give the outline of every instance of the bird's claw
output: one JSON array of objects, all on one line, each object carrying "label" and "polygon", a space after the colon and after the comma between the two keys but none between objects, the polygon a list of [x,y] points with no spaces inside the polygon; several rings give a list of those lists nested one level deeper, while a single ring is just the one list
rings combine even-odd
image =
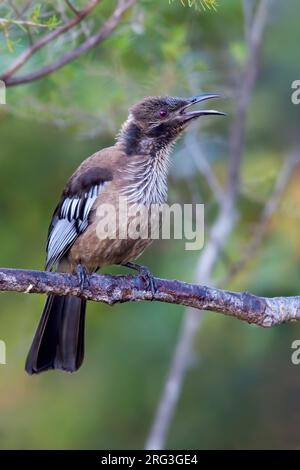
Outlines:
[{"label": "bird's claw", "polygon": [[154,277],[147,267],[143,266],[140,266],[140,271],[139,271],[142,278],[146,285],[146,287],[152,294],[152,301],[154,297],[157,289]]},{"label": "bird's claw", "polygon": [[89,279],[89,274],[87,270],[83,265],[79,264],[80,265],[77,265],[76,271],[78,279],[78,282],[81,290],[85,290],[83,289],[89,287],[90,284]]},{"label": "bird's claw", "polygon": [[155,294],[157,290],[156,282],[155,281],[154,277],[148,268],[145,266],[130,262],[123,264],[125,266],[131,269],[133,269],[139,272],[140,276],[145,284],[146,284],[146,289],[150,291],[152,295],[152,299],[150,300],[154,300]]}]

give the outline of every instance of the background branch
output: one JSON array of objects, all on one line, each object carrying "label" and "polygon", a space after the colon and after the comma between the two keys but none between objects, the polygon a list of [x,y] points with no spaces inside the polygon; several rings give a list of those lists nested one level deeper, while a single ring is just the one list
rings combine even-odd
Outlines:
[{"label": "background branch", "polygon": [[35,22],[27,20],[22,20],[10,19],[0,18],[0,27],[2,26],[11,25],[13,24],[19,26],[37,27],[49,29],[49,25],[37,22]]},{"label": "background branch", "polygon": [[[272,0],[261,0],[254,15],[249,33],[249,38],[246,37],[247,55],[246,64],[237,84],[239,91],[237,98],[237,102],[235,118],[231,129],[229,145],[230,152],[229,157],[228,184],[220,205],[217,217],[210,231],[209,237],[199,259],[196,270],[195,283],[213,284],[212,275],[219,256],[223,251],[227,241],[235,226],[237,215],[236,205],[240,182],[241,163],[244,147],[247,116],[258,71],[260,54],[263,41],[263,36]],[[146,449],[161,449],[165,447],[167,437],[180,395],[186,374],[190,364],[194,340],[202,322],[202,316],[190,306],[186,312],[164,387],[149,434],[146,444]],[[249,21],[248,15],[245,21]]]},{"label": "background branch", "polygon": [[250,240],[247,244],[241,251],[241,255],[238,261],[232,264],[223,280],[220,283],[220,285],[226,285],[235,275],[241,271],[252,257],[260,245],[267,229],[268,225],[280,202],[283,193],[287,186],[294,169],[300,162],[300,153],[298,152],[292,152],[285,161],[275,183],[273,192],[267,201],[262,211],[259,222],[257,224]]},{"label": "background branch", "polygon": [[[15,12],[17,19],[23,19],[23,15],[30,6],[31,5],[31,1],[26,3],[22,11],[19,11],[19,10],[14,3],[13,0],[9,0],[9,4],[14,12]],[[33,44],[33,40],[30,28],[29,26],[25,25],[25,30],[26,30],[29,43],[31,45]]]},{"label": "background branch", "polygon": [[64,0],[67,5],[73,12],[74,13],[77,15],[80,15],[80,11],[75,8],[73,4],[72,4],[70,0]]},{"label": "background branch", "polygon": [[[138,0],[119,0],[115,10],[100,30],[91,36],[78,47],[61,56],[57,61],[54,61],[50,64],[26,75],[13,78],[12,75],[21,65],[23,65],[36,50],[36,43],[25,53],[21,55],[15,64],[2,76],[0,76],[0,79],[4,81],[8,87],[31,82],[46,76],[56,71],[77,58],[106,39],[112,32],[118,24],[126,10],[134,4]],[[68,29],[79,23],[101,0],[93,0],[90,4],[90,9],[87,14],[88,7],[86,7],[84,17],[82,14],[78,14],[72,21],[73,23],[71,27],[69,23]],[[66,31],[67,29],[58,33],[56,29],[53,33],[57,32],[56,37]],[[45,42],[39,48],[43,46],[47,40],[45,37],[40,40]],[[48,42],[53,40],[53,36]],[[65,24],[63,28],[67,28]]]},{"label": "background branch", "polygon": [[255,3],[255,0],[243,0],[242,2],[243,8],[244,20],[245,38],[248,44],[250,44],[251,31],[252,27],[253,15]]},{"label": "background branch", "polygon": [[63,25],[43,36],[26,50],[22,53],[19,56],[12,64],[0,77],[0,79],[5,82],[7,86],[10,86],[10,79],[17,71],[21,67],[39,50],[51,42],[55,39],[69,30],[75,26],[87,16],[102,0],[91,0],[83,10],[76,15],[76,17],[72,18],[67,22]]}]

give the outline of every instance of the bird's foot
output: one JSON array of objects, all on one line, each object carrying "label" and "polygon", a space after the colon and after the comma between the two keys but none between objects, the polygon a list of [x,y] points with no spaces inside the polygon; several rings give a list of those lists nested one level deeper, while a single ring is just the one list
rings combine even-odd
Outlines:
[{"label": "bird's foot", "polygon": [[140,265],[132,262],[128,262],[123,264],[122,265],[134,270],[138,271],[138,272],[146,285],[146,289],[152,292],[152,301],[154,298],[155,294],[157,290],[156,283],[153,275],[150,271],[146,266]]},{"label": "bird's foot", "polygon": [[76,270],[77,275],[80,288],[82,291],[85,288],[89,287],[90,283],[89,278],[89,274],[87,270],[83,265],[79,264],[78,263]]}]

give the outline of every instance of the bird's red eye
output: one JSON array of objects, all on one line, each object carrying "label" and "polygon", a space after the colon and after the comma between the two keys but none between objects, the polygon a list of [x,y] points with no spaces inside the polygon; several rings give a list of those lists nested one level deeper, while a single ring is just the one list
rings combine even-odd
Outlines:
[{"label": "bird's red eye", "polygon": [[163,118],[167,116],[167,111],[163,109],[161,110],[160,110],[159,114],[161,118]]}]

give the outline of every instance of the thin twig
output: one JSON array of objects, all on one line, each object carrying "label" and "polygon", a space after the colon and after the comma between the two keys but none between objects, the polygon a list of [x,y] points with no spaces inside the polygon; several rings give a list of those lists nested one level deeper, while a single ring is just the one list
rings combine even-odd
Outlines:
[{"label": "thin twig", "polygon": [[[17,17],[17,19],[21,18],[22,20],[22,15],[23,15],[18,9],[14,3],[13,0],[9,0],[9,3],[11,7],[14,11]],[[33,44],[33,40],[31,32],[30,27],[26,26],[25,27],[27,33],[29,44],[31,45]]]},{"label": "thin twig", "polygon": [[68,6],[73,12],[74,13],[77,15],[81,14],[80,13],[79,10],[76,9],[70,0],[64,0],[65,2]]},{"label": "thin twig", "polygon": [[31,82],[46,76],[58,70],[92,48],[104,41],[113,31],[120,21],[123,15],[137,0],[119,0],[116,8],[100,30],[83,42],[79,47],[75,48],[62,56],[56,61],[38,70],[23,76],[5,79],[5,77],[0,77],[0,79],[4,81],[8,87]]},{"label": "thin twig", "polygon": [[32,5],[34,0],[28,0],[27,3],[26,1],[22,7],[21,12],[21,16],[23,16],[28,10]]},{"label": "thin twig", "polygon": [[6,27],[7,25],[11,25],[11,24],[19,26],[35,27],[44,28],[48,28],[49,30],[49,25],[41,23],[34,22],[26,20],[22,20],[10,19],[0,18],[0,27]]},{"label": "thin twig", "polygon": [[17,58],[12,64],[0,77],[1,80],[7,84],[9,80],[16,72],[21,67],[39,50],[51,42],[55,39],[69,30],[75,26],[83,20],[102,0],[91,0],[84,9],[79,12],[75,17],[71,19],[63,25],[50,32],[42,37],[37,41],[30,47],[22,53]]}]

